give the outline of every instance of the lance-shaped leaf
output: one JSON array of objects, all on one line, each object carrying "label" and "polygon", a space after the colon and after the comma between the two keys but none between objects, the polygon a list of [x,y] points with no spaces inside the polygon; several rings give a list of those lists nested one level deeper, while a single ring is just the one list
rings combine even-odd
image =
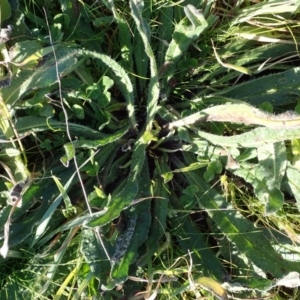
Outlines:
[{"label": "lance-shaped leaf", "polygon": [[127,108],[132,127],[135,128],[137,126],[135,118],[134,102],[134,98],[133,87],[131,81],[124,68],[120,65],[117,62],[107,55],[98,53],[91,51],[83,51],[83,54],[89,57],[95,58],[96,59],[109,70],[116,83],[120,89],[127,103]]},{"label": "lance-shaped leaf", "polygon": [[131,0],[130,3],[131,11],[132,15],[137,27],[137,29],[142,39],[146,53],[149,58],[150,62],[150,69],[151,77],[149,85],[148,93],[147,116],[146,127],[149,131],[151,129],[153,120],[157,110],[157,103],[159,96],[159,90],[158,75],[157,66],[155,58],[153,51],[151,47],[150,38],[150,30],[148,25],[145,20],[142,16],[142,12],[144,5],[143,1],[139,0]]},{"label": "lance-shaped leaf", "polygon": [[[201,177],[197,175],[195,171],[183,174],[189,181],[191,183],[198,186],[199,190],[198,196],[200,203],[200,208],[204,208],[211,217],[212,219],[231,242],[235,243],[240,252],[244,254],[251,262],[260,268],[265,272],[268,272],[278,279],[292,271],[300,271],[300,263],[288,261],[282,258],[274,249],[271,245],[269,240],[264,236],[263,231],[257,228],[228,203],[224,197],[219,194],[207,184],[204,181]],[[182,167],[183,163],[176,159],[176,163],[178,167]],[[188,160],[190,159],[186,156],[185,156]]]},{"label": "lance-shaped leaf", "polygon": [[77,61],[76,55],[78,51],[73,48],[60,47],[55,50],[56,56],[56,62],[53,56],[51,56],[51,52],[46,58],[45,61],[41,66],[34,70],[20,70],[17,75],[13,77],[11,85],[1,90],[2,97],[5,103],[11,105],[9,106],[14,106],[16,102],[22,98],[29,90],[36,88],[40,88],[49,86],[57,82],[57,73],[56,66],[58,69],[59,74],[61,74],[73,66]]}]

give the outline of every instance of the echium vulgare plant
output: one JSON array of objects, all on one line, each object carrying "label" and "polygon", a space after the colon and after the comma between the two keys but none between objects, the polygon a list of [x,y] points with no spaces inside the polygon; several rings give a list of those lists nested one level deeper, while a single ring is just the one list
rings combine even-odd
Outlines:
[{"label": "echium vulgare plant", "polygon": [[224,299],[231,297],[291,297],[299,283],[300,272],[298,223],[300,203],[299,142],[300,127],[299,106],[299,74],[297,45],[299,1],[149,1],[100,1],[90,4],[80,1],[60,1],[55,4],[38,0],[33,3],[8,3],[7,16],[2,16],[2,28],[11,31],[2,41],[1,117],[1,178],[2,270],[0,299],[52,299],[68,298],[103,299],[192,299],[203,296]]}]

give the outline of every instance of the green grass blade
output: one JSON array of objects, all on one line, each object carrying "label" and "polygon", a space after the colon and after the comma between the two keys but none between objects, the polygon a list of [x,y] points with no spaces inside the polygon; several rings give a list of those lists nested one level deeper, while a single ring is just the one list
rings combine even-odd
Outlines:
[{"label": "green grass blade", "polygon": [[[280,64],[282,57],[289,58],[296,57],[295,45],[287,44],[278,44],[274,43],[253,48],[251,47],[246,47],[238,41],[225,45],[224,48],[217,49],[219,54],[226,58],[226,61],[239,65],[244,65],[250,68],[254,72],[259,74],[263,70],[280,70],[284,70],[288,67],[284,64]],[[216,63],[212,62],[208,67],[209,72],[204,73],[198,80],[202,83],[207,81],[212,83],[219,91],[219,86],[222,86],[222,92],[231,90],[233,88],[226,88],[221,84],[226,84],[230,81],[236,79],[241,75],[236,72],[229,72],[224,68],[220,68]],[[212,92],[204,88],[198,95],[205,95]],[[237,57],[236,53],[241,51],[246,53]],[[267,64],[264,63],[272,56],[272,60]]]},{"label": "green grass blade", "polygon": [[239,11],[239,14],[233,24],[238,23],[242,23],[253,18],[257,16],[269,14],[280,14],[288,12],[293,13],[297,11],[299,7],[299,3],[298,3],[293,0],[274,0],[266,2],[265,2],[250,6],[243,9]]},{"label": "green grass blade", "polygon": [[4,102],[2,98],[0,98],[0,109],[1,113],[0,120],[0,125],[1,133],[3,137],[3,139],[6,138],[10,138],[14,136],[13,128],[12,127],[11,122],[11,118],[8,107],[7,106]]},{"label": "green grass blade", "polygon": [[226,290],[217,282],[213,279],[209,277],[197,276],[198,277],[194,279],[196,285],[199,285],[205,289],[210,291],[211,292],[218,298],[222,300],[227,300],[229,299],[227,296]]},{"label": "green grass blade", "polygon": [[75,208],[72,204],[70,197],[68,195],[66,190],[57,177],[53,175],[52,177],[54,181],[55,182],[58,189],[64,201],[65,207],[65,209],[70,210],[68,209],[75,210]]},{"label": "green grass blade", "polygon": [[[99,218],[107,213],[107,209],[103,209],[102,211],[98,212],[95,213],[91,215],[88,213],[82,216],[75,218],[68,222],[60,226],[59,226],[54,230],[53,230],[38,241],[37,246],[38,247],[45,244],[46,243],[57,234],[71,229],[77,226],[84,226],[88,223],[92,222],[99,219]],[[50,218],[52,213],[53,209],[53,205],[51,205],[50,209],[49,209],[45,215],[45,216],[42,221],[49,223],[48,218]],[[39,234],[41,231],[44,235],[46,229],[43,223],[38,228],[39,230]],[[55,204],[57,203],[53,202],[56,206],[54,209],[58,206]],[[57,199],[53,200],[57,202]],[[37,237],[41,237],[40,233],[39,236]],[[41,229],[45,231],[42,232]]]}]

